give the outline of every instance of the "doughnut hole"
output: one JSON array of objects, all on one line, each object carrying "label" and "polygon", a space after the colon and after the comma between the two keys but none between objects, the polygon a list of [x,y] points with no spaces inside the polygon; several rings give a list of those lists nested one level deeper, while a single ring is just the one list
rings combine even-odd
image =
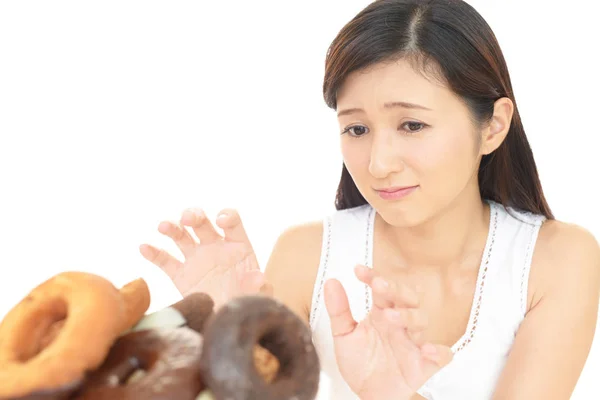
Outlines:
[{"label": "doughnut hole", "polygon": [[68,309],[67,304],[64,299],[56,297],[44,302],[36,301],[31,296],[25,299],[26,304],[30,304],[35,308],[28,313],[24,314],[28,317],[21,323],[28,328],[22,330],[23,334],[19,338],[19,346],[13,347],[17,350],[16,359],[21,362],[25,363],[38,355],[51,344],[59,335],[68,317]]},{"label": "doughnut hole", "polygon": [[256,345],[253,350],[254,365],[260,377],[268,384],[273,382],[277,375],[279,371],[280,364],[278,359],[267,349],[260,345]]},{"label": "doughnut hole", "polygon": [[293,371],[298,367],[295,362],[299,359],[294,353],[294,349],[287,344],[286,337],[286,333],[282,328],[277,328],[267,333],[260,338],[258,342],[259,346],[255,346],[254,351],[254,359],[255,365],[260,376],[268,383],[272,383],[278,380],[291,378]]}]

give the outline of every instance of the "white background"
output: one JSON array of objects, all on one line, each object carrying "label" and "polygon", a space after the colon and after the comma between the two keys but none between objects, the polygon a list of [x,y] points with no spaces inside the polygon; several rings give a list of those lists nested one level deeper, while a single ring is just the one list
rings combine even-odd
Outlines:
[{"label": "white background", "polygon": [[[152,311],[180,298],[168,279],[138,254],[138,245],[146,241],[177,251],[155,228],[163,218],[178,218],[184,207],[201,206],[214,216],[223,207],[239,208],[263,267],[277,235],[289,225],[319,218],[331,211],[341,166],[336,117],[323,103],[321,89],[325,52],[334,35],[369,1],[359,0],[261,1],[15,1],[0,1],[0,266],[0,317],[36,284],[58,272],[71,268],[99,273],[119,285],[142,275],[152,290]],[[600,237],[600,215],[597,211],[596,191],[598,128],[598,24],[590,2],[515,1],[471,0],[495,31],[507,58],[524,124],[534,151],[547,197],[558,219],[581,224]],[[594,350],[573,399],[598,398],[598,385],[593,379],[600,371],[599,350]]]}]

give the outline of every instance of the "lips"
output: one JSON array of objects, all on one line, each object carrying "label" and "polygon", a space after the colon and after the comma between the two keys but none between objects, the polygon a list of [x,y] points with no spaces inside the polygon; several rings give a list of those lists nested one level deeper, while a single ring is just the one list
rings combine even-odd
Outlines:
[{"label": "lips", "polygon": [[418,188],[418,185],[414,186],[399,186],[377,189],[376,191],[380,198],[387,200],[399,200],[404,198],[408,196]]},{"label": "lips", "polygon": [[415,186],[398,186],[380,189],[374,189],[378,192],[389,193],[393,193],[398,192],[404,190],[413,189],[417,187],[417,185],[413,185]]}]

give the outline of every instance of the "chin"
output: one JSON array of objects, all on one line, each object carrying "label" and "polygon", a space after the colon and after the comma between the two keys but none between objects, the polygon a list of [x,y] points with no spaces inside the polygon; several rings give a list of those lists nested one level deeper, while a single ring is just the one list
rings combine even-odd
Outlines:
[{"label": "chin", "polygon": [[387,212],[389,213],[382,214],[380,213],[381,218],[389,225],[395,228],[414,228],[419,226],[424,223],[424,219],[418,219],[413,216],[409,217],[399,213]]},{"label": "chin", "polygon": [[388,202],[377,199],[371,203],[373,207],[384,221],[391,226],[398,228],[411,228],[416,227],[424,223],[428,219],[424,210],[414,203],[408,204],[403,201],[397,202]]}]

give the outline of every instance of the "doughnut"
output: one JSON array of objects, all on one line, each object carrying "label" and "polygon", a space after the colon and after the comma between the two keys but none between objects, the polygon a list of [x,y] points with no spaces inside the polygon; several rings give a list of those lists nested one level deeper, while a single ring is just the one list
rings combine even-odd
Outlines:
[{"label": "doughnut", "polygon": [[[197,292],[188,295],[181,300],[161,310],[145,316],[131,331],[135,331],[158,328],[169,328],[185,326],[201,334],[202,334],[206,325],[213,315],[214,303],[211,297],[205,293]],[[268,350],[257,344],[253,350],[254,358],[254,362],[259,374],[265,381],[270,382],[274,379],[279,367],[278,361]]]},{"label": "doughnut", "polygon": [[124,285],[120,290],[125,306],[125,317],[123,320],[123,331],[130,328],[140,321],[149,307],[151,299],[149,289],[144,279],[138,278]]},{"label": "doughnut", "polygon": [[[207,323],[213,315],[214,302],[210,296],[204,293],[196,292],[186,296],[181,300],[168,307],[145,316],[131,331],[136,331],[148,329],[186,326],[201,334],[202,334]],[[254,358],[255,364],[259,373],[267,382],[271,382],[276,374],[279,367],[277,359],[267,350],[260,345],[256,345],[254,351]]]},{"label": "doughnut", "polygon": [[[273,400],[283,399],[312,400],[316,397],[320,375],[320,366],[318,357],[312,341],[309,328],[295,313],[278,301],[269,297],[257,295],[240,297],[229,301],[212,317],[205,327],[203,350],[201,360],[202,375],[206,385],[216,400],[248,400],[252,399]],[[278,363],[276,374],[270,382],[259,373],[256,352],[259,345],[275,357]]]},{"label": "doughnut", "polygon": [[100,276],[84,272],[68,271],[56,275],[40,284],[7,313],[0,324],[0,399],[31,398],[60,398],[77,389],[83,382],[86,372],[96,369],[104,360],[115,340],[125,328],[141,319],[149,304],[150,294],[144,280],[136,280],[123,287],[123,292],[115,287],[110,281]]},{"label": "doughnut", "polygon": [[214,303],[213,299],[208,294],[197,292],[188,295],[179,301],[170,306],[172,308],[180,312],[183,317],[186,321],[187,326],[199,333],[203,333],[206,321],[213,315]]},{"label": "doughnut", "polygon": [[[214,306],[214,302],[210,296],[204,293],[197,292],[187,296],[178,302],[170,306],[170,308],[177,310],[186,321],[187,326],[202,334],[206,325],[213,315]],[[266,349],[258,344],[256,344],[253,350],[254,362],[260,376],[269,383],[273,380],[278,370],[279,366],[278,360]]]},{"label": "doughnut", "polygon": [[17,397],[3,398],[3,400],[67,400],[71,399],[72,393],[79,387],[79,383],[75,383],[77,384],[73,384],[50,390],[43,391],[39,391],[33,394]]},{"label": "doughnut", "polygon": [[204,293],[194,293],[187,296],[181,300],[167,307],[144,316],[130,329],[123,334],[133,331],[137,331],[158,328],[173,328],[185,326],[201,334],[202,334],[205,323],[213,313],[213,308],[214,304],[212,298]]},{"label": "doughnut", "polygon": [[151,329],[132,332],[120,337],[115,343],[103,364],[87,378],[85,383],[74,398],[76,400],[156,400],[160,399],[187,400],[194,400],[204,387],[200,369],[200,357],[202,349],[202,336],[188,327],[179,328]]}]

